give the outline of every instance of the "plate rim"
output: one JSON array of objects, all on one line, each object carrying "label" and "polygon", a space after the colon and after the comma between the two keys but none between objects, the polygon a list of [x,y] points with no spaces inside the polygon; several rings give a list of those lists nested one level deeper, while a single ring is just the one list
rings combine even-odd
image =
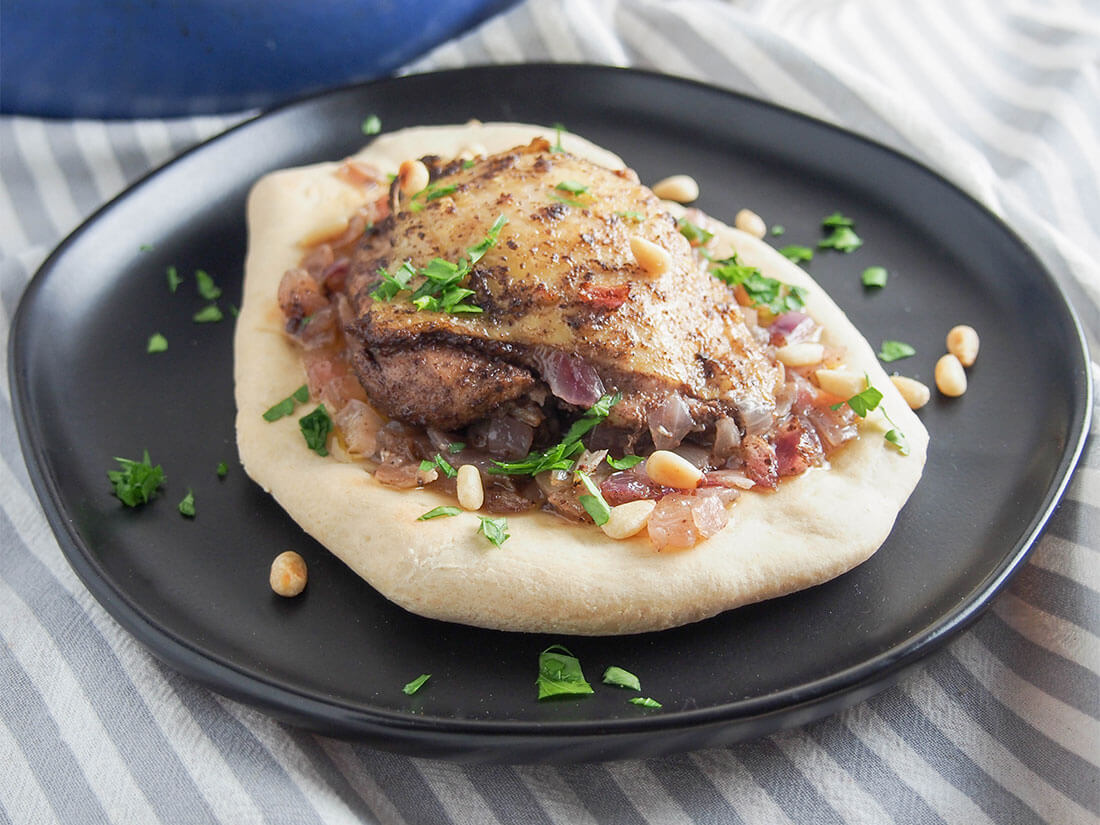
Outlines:
[{"label": "plate rim", "polygon": [[[8,362],[14,422],[32,486],[67,562],[103,608],[150,652],[186,676],[222,694],[238,699],[294,724],[328,734],[367,739],[390,749],[422,751],[428,737],[448,736],[448,745],[468,756],[473,750],[469,740],[488,737],[501,752],[525,741],[598,739],[617,736],[639,738],[666,731],[721,726],[758,727],[746,736],[724,738],[727,742],[763,735],[784,726],[771,717],[796,708],[820,711],[791,724],[802,724],[853,703],[842,700],[855,694],[872,695],[891,684],[973,623],[1019,571],[1064,495],[1088,438],[1094,394],[1088,342],[1079,317],[1061,283],[1011,225],[954,182],[909,155],[852,130],[766,100],[704,82],[648,70],[574,63],[522,63],[458,68],[349,83],[296,97],[264,110],[199,143],[142,175],[97,209],[59,243],[30,279],[19,301],[9,333]],[[517,71],[614,74],[638,77],[644,82],[683,84],[807,121],[888,154],[938,180],[985,214],[1029,257],[1055,295],[1072,326],[1078,346],[1064,356],[1077,378],[1078,402],[1067,422],[1068,437],[1057,466],[1056,483],[1048,487],[1038,508],[1014,544],[956,608],[941,615],[908,640],[828,676],[768,694],[702,708],[604,720],[560,721],[425,717],[334,699],[322,700],[312,694],[201,651],[188,640],[156,621],[105,575],[91,547],[85,545],[63,505],[44,453],[43,439],[27,408],[30,393],[23,343],[37,293],[70,246],[97,224],[101,217],[157,177],[187,158],[281,113],[347,94],[415,81],[445,82],[454,77]]]}]

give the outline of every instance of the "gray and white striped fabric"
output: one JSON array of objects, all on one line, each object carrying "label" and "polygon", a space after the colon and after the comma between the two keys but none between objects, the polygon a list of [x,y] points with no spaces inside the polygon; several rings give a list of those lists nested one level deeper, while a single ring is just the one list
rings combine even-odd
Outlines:
[{"label": "gray and white striped fabric", "polygon": [[[400,756],[297,731],[207,691],[160,665],[110,619],[68,569],[30,487],[14,431],[5,362],[0,415],[0,822],[457,823],[1085,823],[1100,819],[1100,451],[1093,438],[1069,491],[1025,569],[982,619],[915,675],[869,701],[813,725],[737,746],[656,759],[578,766],[472,767]],[[409,71],[524,60],[583,61],[649,68],[733,88],[856,130],[900,150],[944,174],[998,213],[1027,240],[1069,292],[1095,346],[1100,332],[1100,13],[1097,0],[755,1],[531,0],[419,60]],[[61,122],[15,117],[0,118],[0,333],[5,340],[22,290],[50,249],[85,216],[139,175],[244,115],[171,121]]]}]

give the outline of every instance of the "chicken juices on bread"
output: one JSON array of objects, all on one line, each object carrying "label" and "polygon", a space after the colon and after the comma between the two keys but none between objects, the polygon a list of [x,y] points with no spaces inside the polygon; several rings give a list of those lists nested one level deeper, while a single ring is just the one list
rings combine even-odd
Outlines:
[{"label": "chicken juices on bread", "polygon": [[[386,597],[420,615],[498,629],[595,635],[640,632],[672,627],[829,580],[865,560],[881,545],[922,472],[928,435],[891,384],[864,338],[808,275],[758,239],[656,197],[617,157],[579,138],[520,124],[472,124],[411,129],[382,136],[351,160],[271,173],[257,184],[249,199],[249,253],[235,348],[238,443],[245,470],[307,531]],[[310,400],[297,408],[291,395],[304,383]],[[264,415],[285,398],[293,415]]]}]

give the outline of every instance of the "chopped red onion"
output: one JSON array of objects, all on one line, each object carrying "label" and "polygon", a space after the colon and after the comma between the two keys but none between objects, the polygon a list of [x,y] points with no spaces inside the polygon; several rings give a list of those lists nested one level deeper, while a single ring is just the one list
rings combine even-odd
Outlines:
[{"label": "chopped red onion", "polygon": [[740,445],[741,441],[741,435],[737,424],[732,418],[724,417],[715,421],[715,439],[712,449],[712,453],[717,463],[721,463],[733,455]]},{"label": "chopped red onion", "polygon": [[778,316],[769,327],[770,341],[774,346],[782,346],[796,343],[810,339],[818,326],[809,315],[798,311],[788,311]]},{"label": "chopped red onion", "polygon": [[649,412],[648,420],[649,428],[655,447],[662,450],[669,450],[679,446],[685,435],[695,427],[695,422],[685,401],[679,393],[672,393],[658,406]]},{"label": "chopped red onion", "polygon": [[548,385],[552,394],[570,404],[586,407],[592,406],[605,393],[605,386],[594,368],[584,359],[546,347],[537,347],[534,353],[534,359],[543,379]]}]

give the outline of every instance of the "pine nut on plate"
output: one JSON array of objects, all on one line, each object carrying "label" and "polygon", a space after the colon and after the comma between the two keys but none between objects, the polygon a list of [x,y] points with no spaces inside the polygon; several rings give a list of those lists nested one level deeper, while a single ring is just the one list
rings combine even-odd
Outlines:
[{"label": "pine nut on plate", "polygon": [[695,179],[688,175],[680,174],[665,178],[653,185],[652,190],[657,197],[681,203],[686,203],[696,200],[699,195],[699,187]]},{"label": "pine nut on plate", "polygon": [[659,276],[667,272],[671,266],[671,257],[667,250],[659,245],[640,236],[632,236],[630,240],[631,250],[637,262],[648,275],[655,277]]},{"label": "pine nut on plate", "polygon": [[759,238],[763,238],[767,231],[767,227],[763,219],[756,213],[748,209],[742,209],[735,216],[734,223],[734,227],[755,237]]},{"label": "pine nut on plate", "polygon": [[965,371],[961,362],[954,354],[948,353],[940,358],[935,367],[934,374],[936,386],[942,394],[951,397],[958,397],[965,393],[967,388],[967,379]]},{"label": "pine nut on plate", "polygon": [[646,474],[657,484],[678,489],[693,489],[697,487],[703,476],[702,471],[682,456],[667,450],[657,450],[649,456],[645,463]]},{"label": "pine nut on plate", "polygon": [[480,509],[484,502],[484,488],[480,472],[474,464],[467,464],[459,467],[457,471],[456,484],[456,491],[459,504],[466,510],[475,511]]},{"label": "pine nut on plate", "polygon": [[269,576],[269,582],[272,589],[276,594],[286,597],[295,597],[303,591],[307,583],[307,566],[301,555],[294,551],[287,550],[277,556],[272,563]]},{"label": "pine nut on plate", "polygon": [[930,389],[923,383],[915,379],[899,375],[892,375],[891,381],[897,389],[910,408],[916,410],[924,406],[930,400]]},{"label": "pine nut on plate", "polygon": [[950,330],[946,338],[946,347],[948,352],[956,356],[963,367],[969,367],[973,365],[977,357],[980,343],[978,334],[973,327],[966,325],[957,325]]},{"label": "pine nut on plate", "polygon": [[430,182],[430,174],[425,164],[419,160],[406,160],[400,165],[398,173],[399,188],[403,196],[408,197],[426,188]]},{"label": "pine nut on plate", "polygon": [[635,535],[643,530],[646,526],[650,515],[656,507],[656,501],[649,499],[640,499],[611,507],[609,519],[600,527],[609,538],[616,539],[624,539]]},{"label": "pine nut on plate", "polygon": [[845,369],[819,369],[814,373],[821,388],[825,391],[839,398],[847,399],[863,391],[866,387],[866,377],[861,374],[855,373]]}]

